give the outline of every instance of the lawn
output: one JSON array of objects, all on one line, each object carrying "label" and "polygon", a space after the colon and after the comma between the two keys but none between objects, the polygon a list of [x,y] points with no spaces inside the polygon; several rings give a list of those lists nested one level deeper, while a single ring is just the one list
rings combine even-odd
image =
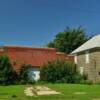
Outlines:
[{"label": "lawn", "polygon": [[[100,85],[87,85],[71,84],[45,84],[45,86],[62,93],[60,95],[56,95],[42,96],[37,96],[29,97],[25,96],[24,91],[24,90],[26,86],[24,85],[7,86],[0,86],[0,100],[100,100]],[[16,95],[16,97],[13,97],[11,96]],[[34,88],[34,85],[33,86]]]}]

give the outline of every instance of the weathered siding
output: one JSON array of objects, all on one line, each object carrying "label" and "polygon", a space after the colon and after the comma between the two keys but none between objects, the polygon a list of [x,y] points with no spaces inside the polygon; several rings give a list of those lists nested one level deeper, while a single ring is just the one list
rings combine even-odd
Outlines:
[{"label": "weathered siding", "polygon": [[85,57],[84,53],[80,54],[79,54],[77,58],[77,61],[78,71],[80,71],[80,67],[84,67],[85,69]]},{"label": "weathered siding", "polygon": [[92,70],[92,76],[93,76],[95,81],[98,82],[100,82],[100,74],[99,76],[100,68],[100,49],[95,49],[91,51],[90,54],[90,66]]},{"label": "weathered siding", "polygon": [[78,72],[80,69],[80,67],[84,67],[84,73],[88,74],[88,78],[89,80],[93,80],[95,82],[100,82],[100,49],[93,49],[89,51],[89,63],[86,63],[86,57],[85,52],[78,54],[77,59],[77,63],[78,61],[77,66]]},{"label": "weathered siding", "polygon": [[80,71],[80,67],[84,67],[83,70],[84,70],[84,74],[88,74],[88,79],[90,80],[94,80],[94,75],[93,77],[94,74],[92,66],[93,67],[92,65],[91,67],[91,60],[90,63],[86,63],[85,58],[86,60],[85,55],[85,53],[81,53],[83,54],[79,54],[77,58],[78,62],[77,60],[78,63],[77,64],[78,71]]}]

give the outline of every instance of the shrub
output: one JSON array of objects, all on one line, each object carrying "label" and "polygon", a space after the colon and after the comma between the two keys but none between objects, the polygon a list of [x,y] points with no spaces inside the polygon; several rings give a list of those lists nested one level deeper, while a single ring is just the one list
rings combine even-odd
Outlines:
[{"label": "shrub", "polygon": [[88,80],[88,74],[84,73],[82,76],[83,80]]},{"label": "shrub", "polygon": [[13,69],[12,65],[11,65],[8,57],[6,56],[0,56],[0,84],[2,85],[6,85],[14,83],[14,81],[15,81],[17,77],[16,78],[17,75],[15,71]]},{"label": "shrub", "polygon": [[82,79],[80,80],[80,84],[85,84],[90,85],[94,84],[92,80],[88,80],[88,74],[84,73],[82,76]]},{"label": "shrub", "polygon": [[28,83],[32,84],[36,82],[35,81],[30,79],[29,71],[31,67],[32,69],[32,66],[31,65],[23,64],[21,67],[19,77],[20,75],[20,80],[21,84],[25,84]]},{"label": "shrub", "polygon": [[80,81],[80,84],[92,85],[93,83],[93,81],[89,80],[84,80],[84,79]]},{"label": "shrub", "polygon": [[79,83],[79,82],[81,79],[81,75],[77,72],[75,70],[75,66],[72,64],[70,64],[66,62],[57,60],[56,62],[48,62],[48,64],[43,66],[40,70],[40,77],[41,81],[49,82],[54,83]]}]

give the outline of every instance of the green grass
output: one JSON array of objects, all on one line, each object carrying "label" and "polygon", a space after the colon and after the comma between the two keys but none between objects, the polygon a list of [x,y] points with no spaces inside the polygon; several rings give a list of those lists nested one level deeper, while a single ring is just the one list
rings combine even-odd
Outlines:
[{"label": "green grass", "polygon": [[[0,100],[97,100],[95,99],[100,100],[100,85],[87,85],[71,84],[47,84],[44,86],[47,86],[59,92],[61,92],[61,94],[59,95],[42,96],[29,97],[25,96],[24,91],[24,90],[26,86],[24,85],[7,86],[0,86]],[[87,94],[74,94],[77,92],[83,92]],[[16,95],[18,97],[13,98],[15,97],[12,97],[12,95]],[[34,88],[34,85],[33,86]]]}]

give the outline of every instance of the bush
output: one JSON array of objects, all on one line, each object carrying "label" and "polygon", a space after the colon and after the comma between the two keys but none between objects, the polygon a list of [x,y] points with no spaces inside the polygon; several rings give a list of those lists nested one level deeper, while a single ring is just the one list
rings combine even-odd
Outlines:
[{"label": "bush", "polygon": [[0,56],[0,84],[2,85],[6,85],[13,84],[17,78],[17,74],[16,73],[13,69],[12,65],[11,65],[8,57],[6,56]]},{"label": "bush", "polygon": [[34,80],[30,80],[29,71],[31,67],[32,69],[32,66],[31,65],[23,64],[21,67],[19,77],[20,75],[20,83],[22,84],[26,84],[27,83],[32,84],[36,82]]},{"label": "bush", "polygon": [[84,80],[84,79],[80,81],[80,84],[92,85],[93,83],[93,81],[89,80]]},{"label": "bush", "polygon": [[81,76],[78,72],[75,71],[75,66],[73,64],[65,63],[67,62],[57,60],[56,62],[48,62],[48,64],[43,66],[40,70],[40,77],[41,81],[49,82],[54,83],[79,83],[79,81],[80,81],[82,77]]},{"label": "bush", "polygon": [[80,80],[80,84],[84,84],[91,85],[93,84],[93,81],[92,80],[88,80],[88,74],[84,73],[82,76],[82,79]]},{"label": "bush", "polygon": [[88,80],[88,74],[84,73],[83,72],[82,79],[84,80]]}]

